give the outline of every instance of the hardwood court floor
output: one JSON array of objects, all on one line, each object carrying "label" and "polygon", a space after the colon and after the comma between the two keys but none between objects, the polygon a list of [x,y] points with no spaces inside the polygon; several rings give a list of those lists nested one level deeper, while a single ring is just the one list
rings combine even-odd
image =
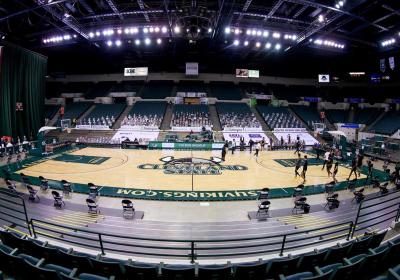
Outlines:
[{"label": "hardwood court floor", "polygon": [[[221,170],[222,174],[216,175],[193,175],[167,174],[161,169],[141,169],[137,166],[144,164],[157,164],[161,166],[163,162],[159,159],[166,156],[172,156],[176,158],[192,157],[208,159],[212,156],[221,156],[219,151],[192,151],[127,150],[98,148],[86,148],[69,153],[68,162],[60,160],[49,159],[45,161],[20,170],[19,172],[36,177],[40,175],[53,180],[59,180],[64,179],[73,183],[87,184],[89,182],[102,186],[122,187],[159,190],[174,190],[191,191],[193,186],[193,191],[243,190],[259,189],[265,187],[273,188],[294,187],[301,183],[303,179],[294,177],[294,167],[285,167],[274,159],[296,159],[292,151],[262,151],[258,158],[248,152],[237,152],[233,155],[229,152],[223,165],[239,165],[247,167],[247,170]],[[327,176],[326,171],[321,171],[321,165],[309,165],[306,185],[324,184],[333,180]],[[350,169],[340,166],[337,178],[339,182],[347,179]],[[103,159],[80,163],[81,158],[91,159],[91,157],[109,157],[104,161]],[[74,156],[78,161],[74,162]],[[312,156],[308,156],[311,162]],[[363,174],[361,178],[366,178]]]}]

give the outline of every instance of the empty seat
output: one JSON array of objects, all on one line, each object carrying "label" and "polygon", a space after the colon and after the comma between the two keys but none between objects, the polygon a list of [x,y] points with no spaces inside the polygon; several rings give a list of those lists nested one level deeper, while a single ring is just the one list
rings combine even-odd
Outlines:
[{"label": "empty seat", "polygon": [[208,265],[206,266],[199,266],[198,273],[198,279],[201,280],[207,280],[211,279],[216,280],[226,280],[231,279],[232,273],[232,267],[229,265]]},{"label": "empty seat", "polygon": [[123,199],[125,200],[122,200],[123,213],[123,217],[126,218],[133,218],[134,216],[135,209],[134,209],[132,201],[127,199]]},{"label": "empty seat", "polygon": [[101,211],[98,208],[98,203],[97,205],[96,201],[93,200],[89,198],[85,200],[87,201],[86,202],[88,207],[88,213],[97,214]]},{"label": "empty seat", "polygon": [[61,208],[64,206],[65,206],[65,202],[63,200],[63,196],[61,195],[56,191],[52,191],[52,195],[54,200],[54,204],[53,202],[54,207]]},{"label": "empty seat", "polygon": [[163,279],[171,280],[188,279],[188,280],[195,279],[195,269],[193,266],[181,265],[164,265],[161,270],[161,274]]}]

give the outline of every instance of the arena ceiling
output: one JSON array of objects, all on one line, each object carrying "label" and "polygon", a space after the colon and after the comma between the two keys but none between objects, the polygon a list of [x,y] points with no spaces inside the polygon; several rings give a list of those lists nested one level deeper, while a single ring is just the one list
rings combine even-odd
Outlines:
[{"label": "arena ceiling", "polygon": [[[261,0],[175,1],[167,0],[157,1],[135,0],[15,0],[0,2],[0,26],[1,38],[39,51],[47,55],[60,51],[66,50],[66,46],[80,46],[75,52],[103,50],[129,47],[134,50],[135,56],[158,56],[173,53],[183,53],[195,55],[207,49],[208,53],[234,50],[241,58],[261,51],[288,54],[298,54],[302,51],[332,53],[351,53],[364,54],[390,52],[400,45],[400,0]],[[164,45],[163,53],[145,45]]]}]

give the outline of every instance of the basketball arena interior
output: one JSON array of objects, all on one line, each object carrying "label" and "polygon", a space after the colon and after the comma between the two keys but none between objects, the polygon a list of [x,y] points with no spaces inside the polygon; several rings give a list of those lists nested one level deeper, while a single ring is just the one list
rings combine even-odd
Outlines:
[{"label": "basketball arena interior", "polygon": [[201,280],[400,279],[400,0],[217,0],[9,0],[0,3],[0,279],[173,280]]}]

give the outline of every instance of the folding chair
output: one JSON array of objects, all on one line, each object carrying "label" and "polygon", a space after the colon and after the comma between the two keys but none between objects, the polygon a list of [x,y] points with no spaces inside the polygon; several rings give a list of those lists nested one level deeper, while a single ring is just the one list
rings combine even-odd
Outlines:
[{"label": "folding chair", "polygon": [[356,186],[357,179],[354,179],[350,181],[348,186],[347,189],[352,192],[355,190]]},{"label": "folding chair", "polygon": [[297,215],[298,213],[298,211],[302,211],[305,214],[309,213],[310,209],[310,205],[306,203],[307,199],[306,197],[301,197],[294,202],[295,204],[293,210],[292,208],[292,213]]},{"label": "folding chair", "polygon": [[69,196],[70,194],[73,190],[72,191],[71,183],[69,183],[69,182],[65,180],[61,180],[61,181],[63,188],[63,193],[65,196]]},{"label": "folding chair", "polygon": [[52,191],[52,195],[54,199],[54,207],[63,208],[61,207],[65,206],[65,202],[63,200],[63,196],[61,195],[56,191]]},{"label": "folding chair", "polygon": [[264,200],[268,199],[269,195],[269,188],[263,188],[263,190],[262,188],[259,194],[258,199],[259,200]]},{"label": "folding chair", "polygon": [[98,186],[96,186],[96,185],[92,183],[88,183],[89,191],[89,198],[93,200],[96,200],[98,195],[100,195],[98,191]]},{"label": "folding chair", "polygon": [[26,187],[29,185],[31,185],[29,178],[23,173],[20,173],[21,178],[23,185],[24,183]]},{"label": "folding chair", "polygon": [[338,194],[332,194],[332,195],[327,197],[327,202],[325,206],[323,207],[326,208],[328,207],[329,210],[335,209],[339,207],[340,201],[338,199]]},{"label": "folding chair", "polygon": [[355,191],[354,194],[354,198],[353,196],[352,203],[355,199],[356,203],[360,203],[363,199],[364,200],[365,197],[363,193],[364,192],[364,188],[361,188],[359,191]]},{"label": "folding chair", "polygon": [[330,182],[325,185],[325,193],[326,193],[328,197],[332,195],[334,192],[335,185],[336,185],[335,181],[332,181]]},{"label": "folding chair", "polygon": [[9,191],[13,193],[17,193],[16,186],[13,182],[12,184],[12,181],[8,179],[4,180],[6,181],[6,184]]},{"label": "folding chair", "polygon": [[258,205],[258,210],[256,216],[257,217],[261,214],[266,215],[264,216],[268,216],[269,212],[270,205],[270,201],[266,200],[262,202]]},{"label": "folding chair", "polygon": [[96,214],[100,213],[100,210],[98,208],[98,204],[93,200],[89,198],[85,200],[87,201],[86,202],[88,207],[88,213]]},{"label": "folding chair", "polygon": [[383,194],[384,194],[388,193],[388,189],[387,188],[389,183],[387,182],[383,184],[379,184],[380,193]]},{"label": "folding chair", "polygon": [[36,201],[36,198],[39,202],[40,200],[40,199],[37,194],[38,191],[33,188],[32,186],[28,185],[27,184],[27,188],[29,192],[29,195],[28,200],[34,202]]},{"label": "folding chair", "polygon": [[304,186],[305,185],[302,184],[298,185],[298,186],[294,188],[293,197],[295,197],[302,196],[303,194]]},{"label": "folding chair", "polygon": [[49,187],[48,180],[43,177],[44,176],[40,176],[38,177],[41,182],[40,187],[42,191],[47,191]]},{"label": "folding chair", "polygon": [[123,199],[125,200],[122,200],[123,213],[123,217],[126,218],[133,218],[134,216],[135,209],[134,209],[132,201],[127,199]]}]

